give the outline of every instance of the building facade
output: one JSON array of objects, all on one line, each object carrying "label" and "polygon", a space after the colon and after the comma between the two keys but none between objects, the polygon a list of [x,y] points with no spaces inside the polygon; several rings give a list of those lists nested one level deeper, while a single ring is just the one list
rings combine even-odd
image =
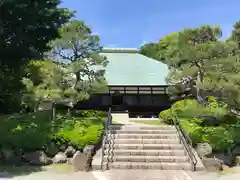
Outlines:
[{"label": "building facade", "polygon": [[90,99],[84,101],[77,104],[77,107],[83,109],[107,109],[110,105],[114,111],[127,111],[130,113],[145,112],[154,112],[158,113],[160,111],[168,108],[172,105],[166,92],[167,85],[166,80],[169,71],[167,65],[155,60],[142,55],[138,53],[136,49],[104,49],[101,55],[106,56],[109,62],[105,70],[105,77],[108,83],[108,92],[97,94],[92,95]]}]

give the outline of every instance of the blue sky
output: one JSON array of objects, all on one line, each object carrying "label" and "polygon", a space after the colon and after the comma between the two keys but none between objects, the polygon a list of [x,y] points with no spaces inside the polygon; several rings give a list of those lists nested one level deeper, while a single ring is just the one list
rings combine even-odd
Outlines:
[{"label": "blue sky", "polygon": [[189,27],[196,27],[203,24],[220,25],[223,30],[223,38],[227,37],[231,32],[233,23],[240,19],[239,9],[240,5],[240,0],[162,0],[123,0],[119,1],[115,0],[64,0],[61,7],[66,7],[77,11],[76,18],[79,19],[84,20],[87,25],[90,26],[93,32],[99,34],[103,46],[111,47],[130,48],[139,48],[144,43],[155,41],[155,42],[165,35]]}]

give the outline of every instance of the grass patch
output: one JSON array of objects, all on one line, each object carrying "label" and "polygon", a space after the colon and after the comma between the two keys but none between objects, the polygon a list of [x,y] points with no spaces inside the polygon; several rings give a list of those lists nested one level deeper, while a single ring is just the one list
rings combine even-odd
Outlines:
[{"label": "grass patch", "polygon": [[164,124],[162,121],[158,120],[130,120],[130,122],[138,123],[143,124],[152,125],[159,126]]}]

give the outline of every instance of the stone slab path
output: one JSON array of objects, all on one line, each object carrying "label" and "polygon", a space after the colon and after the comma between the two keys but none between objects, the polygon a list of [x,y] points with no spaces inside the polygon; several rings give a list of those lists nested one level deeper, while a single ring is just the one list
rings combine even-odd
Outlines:
[{"label": "stone slab path", "polygon": [[0,173],[0,180],[81,180],[137,180],[240,180],[240,170],[235,172],[225,173],[218,173],[196,172],[173,171],[151,170],[130,170],[126,171],[122,170],[112,170],[110,171],[103,171],[105,172],[100,171],[88,172],[66,173],[44,172],[37,172],[27,175],[16,176],[9,174],[4,174]]},{"label": "stone slab path", "polygon": [[99,180],[192,180],[191,178],[186,172],[182,171],[177,171],[151,170],[112,170],[103,172],[97,171],[92,173],[96,176],[94,177],[99,177]]}]

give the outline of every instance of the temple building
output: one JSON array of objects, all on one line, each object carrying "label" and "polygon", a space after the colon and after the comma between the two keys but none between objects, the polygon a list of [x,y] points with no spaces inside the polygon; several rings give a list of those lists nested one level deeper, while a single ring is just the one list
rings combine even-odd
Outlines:
[{"label": "temple building", "polygon": [[127,111],[130,115],[136,113],[148,113],[159,113],[159,111],[169,108],[172,105],[166,92],[166,89],[168,86],[166,82],[166,78],[169,72],[168,66],[163,63],[147,57],[138,53],[137,49],[132,49],[106,48],[102,51],[101,55],[106,56],[109,62],[105,70],[105,77],[108,83],[108,92],[104,93],[96,94],[92,95],[90,99],[86,101],[81,102],[77,105],[79,108],[94,109],[107,109],[110,105],[113,111],[120,111],[122,112]]}]

